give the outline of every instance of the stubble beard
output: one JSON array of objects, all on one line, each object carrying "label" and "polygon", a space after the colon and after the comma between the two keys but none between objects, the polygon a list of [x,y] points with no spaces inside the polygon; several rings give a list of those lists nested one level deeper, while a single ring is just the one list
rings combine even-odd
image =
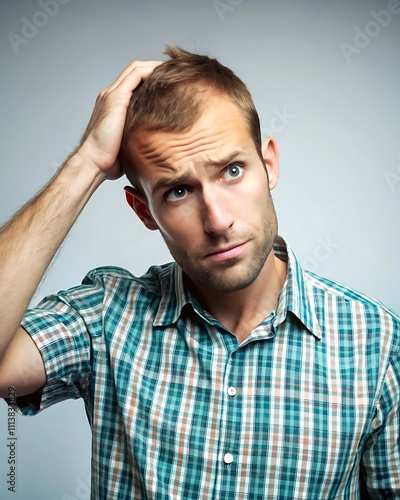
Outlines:
[{"label": "stubble beard", "polygon": [[260,274],[268,256],[272,250],[278,231],[278,225],[275,211],[271,197],[268,209],[263,215],[261,228],[262,234],[261,238],[253,235],[246,238],[242,236],[240,241],[246,241],[255,242],[255,248],[248,264],[243,270],[237,271],[237,266],[240,265],[241,257],[220,262],[212,267],[200,264],[206,254],[216,250],[221,241],[221,238],[216,238],[205,246],[198,249],[193,254],[189,255],[169,240],[161,233],[168,248],[173,258],[194,285],[198,284],[211,290],[218,292],[228,293],[244,289],[252,284]]}]

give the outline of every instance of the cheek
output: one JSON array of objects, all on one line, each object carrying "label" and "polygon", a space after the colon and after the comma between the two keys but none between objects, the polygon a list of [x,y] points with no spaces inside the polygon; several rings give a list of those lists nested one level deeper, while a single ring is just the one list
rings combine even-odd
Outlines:
[{"label": "cheek", "polygon": [[175,207],[175,208],[166,210],[155,218],[160,230],[165,237],[179,245],[188,245],[195,237],[196,229],[198,226],[195,221],[195,217],[189,211],[182,208]]},{"label": "cheek", "polygon": [[264,178],[256,183],[253,183],[247,187],[242,193],[237,195],[237,200],[241,200],[236,203],[236,211],[239,210],[241,216],[249,220],[261,214],[266,208],[271,206],[268,184],[263,182]]}]

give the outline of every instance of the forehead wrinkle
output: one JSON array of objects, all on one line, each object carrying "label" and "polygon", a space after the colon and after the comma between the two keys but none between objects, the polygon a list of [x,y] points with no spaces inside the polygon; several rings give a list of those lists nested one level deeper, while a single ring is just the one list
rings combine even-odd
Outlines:
[{"label": "forehead wrinkle", "polygon": [[197,154],[209,148],[214,148],[216,144],[222,137],[226,135],[227,131],[217,132],[210,137],[210,131],[206,129],[203,129],[193,135],[189,133],[182,137],[166,139],[165,144],[155,147],[151,142],[151,137],[147,143],[142,143],[139,147],[141,151],[139,152],[149,160],[154,160],[158,163],[163,163],[167,164],[177,159],[179,160],[182,156],[189,157]]},{"label": "forehead wrinkle", "polygon": [[[189,141],[193,142],[197,141],[196,137],[208,131],[205,128],[192,134],[188,131],[187,133],[183,131],[178,133],[161,130],[153,131],[147,131],[143,138],[142,138],[137,142],[138,146],[137,147],[141,149],[141,153],[145,155],[150,159],[157,157],[162,155],[162,151],[164,151],[163,143],[173,147],[178,147],[182,142],[185,144]],[[165,139],[160,146],[156,147],[154,145],[154,135],[160,136],[164,135]],[[170,136],[179,134],[179,138],[173,138]]]}]

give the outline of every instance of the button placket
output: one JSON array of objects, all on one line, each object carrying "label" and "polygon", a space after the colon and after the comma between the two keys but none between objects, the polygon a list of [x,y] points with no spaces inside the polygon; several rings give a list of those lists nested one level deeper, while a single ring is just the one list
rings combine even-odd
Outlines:
[{"label": "button placket", "polygon": [[223,462],[226,466],[234,466],[237,459],[236,453],[236,445],[231,445],[237,441],[237,431],[234,430],[235,426],[235,421],[237,417],[237,405],[239,402],[237,399],[239,392],[236,382],[237,376],[232,371],[236,364],[235,359],[238,355],[238,350],[236,350],[230,354],[230,369],[226,371],[225,383],[226,383],[225,389],[227,409],[227,418],[228,422],[227,427],[227,432],[225,438],[225,450],[221,458]]}]

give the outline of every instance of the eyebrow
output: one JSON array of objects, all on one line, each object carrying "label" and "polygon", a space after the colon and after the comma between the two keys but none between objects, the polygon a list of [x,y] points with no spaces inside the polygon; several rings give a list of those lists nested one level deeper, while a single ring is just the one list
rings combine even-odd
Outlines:
[{"label": "eyebrow", "polygon": [[[190,183],[193,177],[190,173],[185,173],[177,177],[160,177],[155,184],[152,189],[153,194],[158,190],[176,186],[178,185]],[[206,165],[207,168],[219,168],[227,166],[236,158],[241,157],[248,156],[241,150],[236,150],[225,157],[214,161],[207,162]],[[169,166],[165,164],[165,167],[170,168]]]},{"label": "eyebrow", "polygon": [[153,194],[159,190],[184,184],[188,184],[193,177],[192,175],[188,174],[183,174],[178,177],[160,177],[155,184],[152,189]]}]

